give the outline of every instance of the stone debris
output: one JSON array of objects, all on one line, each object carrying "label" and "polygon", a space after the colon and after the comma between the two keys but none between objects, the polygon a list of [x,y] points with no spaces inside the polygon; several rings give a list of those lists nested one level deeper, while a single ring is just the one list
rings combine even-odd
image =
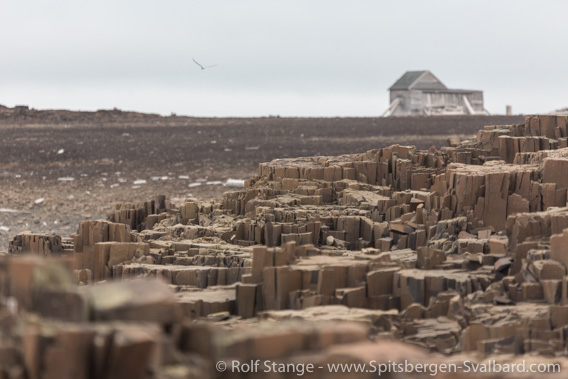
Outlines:
[{"label": "stone debris", "polygon": [[30,253],[35,255],[46,256],[51,256],[52,254],[59,255],[63,249],[62,237],[56,235],[36,234],[29,232],[25,232],[20,234],[19,234],[10,242],[9,249],[9,254],[26,254]]},{"label": "stone debris", "polygon": [[[82,220],[71,238],[27,232],[13,237],[8,255],[0,257],[0,295],[7,306],[1,305],[3,337],[0,342],[0,378],[17,371],[26,378],[77,377],[116,378],[162,378],[216,377],[215,361],[269,359],[285,364],[301,362],[359,361],[364,357],[387,360],[404,357],[421,362],[449,362],[465,355],[472,360],[493,356],[503,360],[528,354],[556,358],[566,366],[568,315],[568,176],[568,125],[566,116],[528,116],[524,125],[486,126],[470,141],[452,141],[449,147],[424,151],[411,146],[395,145],[358,154],[281,159],[259,164],[259,174],[247,180],[224,183],[234,189],[225,193],[221,201],[168,201],[164,195],[145,202],[117,204],[106,220]],[[188,186],[223,184],[202,179]],[[20,328],[9,327],[19,319]]]}]

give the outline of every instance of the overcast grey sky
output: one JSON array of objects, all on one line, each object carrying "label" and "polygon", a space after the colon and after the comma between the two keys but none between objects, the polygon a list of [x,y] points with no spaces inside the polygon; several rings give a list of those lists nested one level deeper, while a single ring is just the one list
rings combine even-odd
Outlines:
[{"label": "overcast grey sky", "polygon": [[[493,113],[504,113],[506,104],[511,104],[515,113],[549,112],[568,105],[568,0],[481,0],[471,1],[441,0],[371,1],[294,0],[202,1],[181,0],[13,1],[1,0],[0,20],[0,105],[26,104],[36,108],[62,108],[88,110],[116,107],[129,110],[202,116],[259,116],[273,114],[285,116],[372,116],[381,114],[388,106],[388,87],[407,70],[429,69],[450,88],[480,89],[484,91],[486,109]],[[204,64],[219,64],[203,72],[192,61],[192,57]]]}]

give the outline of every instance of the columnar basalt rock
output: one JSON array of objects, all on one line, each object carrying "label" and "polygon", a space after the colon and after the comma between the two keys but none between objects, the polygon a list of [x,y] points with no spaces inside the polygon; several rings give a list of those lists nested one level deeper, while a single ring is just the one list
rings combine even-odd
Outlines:
[{"label": "columnar basalt rock", "polygon": [[64,249],[61,237],[56,235],[40,234],[36,234],[29,232],[24,232],[14,237],[9,246],[9,254],[32,254],[47,257],[62,253]]},{"label": "columnar basalt rock", "polygon": [[[213,362],[224,360],[274,359],[287,363],[298,359],[301,354],[326,358],[329,351],[349,351],[349,357],[362,346],[392,346],[386,340],[400,339],[442,354],[533,354],[565,356],[568,297],[568,215],[567,196],[568,140],[566,116],[528,116],[524,125],[486,126],[472,140],[423,151],[411,146],[396,145],[352,155],[279,159],[259,165],[259,174],[246,181],[244,189],[226,192],[222,200],[202,202],[190,200],[174,203],[161,196],[146,202],[117,205],[106,220],[82,221],[71,243],[61,237],[26,233],[14,237],[8,257],[0,257],[0,294],[11,317],[24,317],[26,328],[9,331],[7,341],[16,348],[11,366],[24,367],[31,377],[44,377],[38,371],[58,372],[50,360],[73,351],[77,368],[86,362],[95,362],[100,377],[140,377],[143,371],[164,373],[164,367],[188,367],[208,378]],[[133,354],[145,361],[135,366],[126,358]],[[50,260],[37,260],[29,255],[40,255]],[[68,368],[81,377],[82,369]],[[28,313],[40,315],[39,322]]]}]

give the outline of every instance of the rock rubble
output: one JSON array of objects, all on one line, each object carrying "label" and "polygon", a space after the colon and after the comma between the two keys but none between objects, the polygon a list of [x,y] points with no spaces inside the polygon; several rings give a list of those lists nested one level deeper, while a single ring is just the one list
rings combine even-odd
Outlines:
[{"label": "rock rubble", "polygon": [[[340,355],[349,362],[380,352],[385,361],[402,355],[421,361],[449,362],[450,356],[487,357],[537,355],[566,363],[568,319],[568,175],[567,116],[528,116],[524,125],[486,126],[473,140],[436,150],[397,145],[352,155],[279,159],[259,165],[259,174],[246,181],[243,189],[226,192],[221,201],[170,201],[163,195],[142,203],[117,204],[106,220],[82,221],[71,238],[27,232],[15,236],[6,255],[0,258],[1,320],[0,377],[41,378],[145,378],[216,377],[215,361],[269,359],[284,363],[297,362],[306,357],[322,363]],[[223,376],[247,377],[226,371]]]}]

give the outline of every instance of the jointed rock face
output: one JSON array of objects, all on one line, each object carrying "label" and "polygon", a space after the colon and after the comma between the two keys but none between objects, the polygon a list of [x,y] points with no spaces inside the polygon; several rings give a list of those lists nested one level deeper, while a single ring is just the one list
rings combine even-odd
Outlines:
[{"label": "jointed rock face", "polygon": [[[227,192],[221,201],[172,203],[163,196],[143,203],[118,205],[107,220],[82,221],[72,238],[26,233],[15,236],[0,268],[4,338],[0,343],[0,373],[19,372],[29,378],[73,377],[84,378],[158,377],[165,378],[203,377],[221,375],[213,369],[215,361],[267,359],[286,363],[331,361],[338,353],[347,361],[414,359],[421,362],[444,361],[466,356],[473,361],[491,355],[512,360],[536,353],[543,363],[552,357],[566,366],[568,318],[568,206],[568,140],[566,116],[528,116],[525,124],[483,128],[473,140],[438,150],[419,151],[415,147],[398,145],[352,155],[282,159],[260,164],[258,176],[246,181],[244,190]],[[403,341],[454,357],[433,356],[393,340]],[[223,375],[247,376],[227,370]],[[331,374],[319,371],[317,378]]]}]

